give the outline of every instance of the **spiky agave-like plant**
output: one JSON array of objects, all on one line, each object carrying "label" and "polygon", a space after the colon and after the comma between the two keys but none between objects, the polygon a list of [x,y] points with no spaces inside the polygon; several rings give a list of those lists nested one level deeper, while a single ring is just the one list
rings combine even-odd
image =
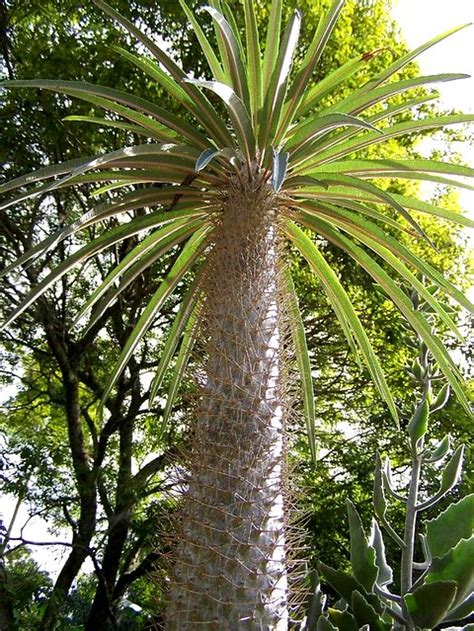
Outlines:
[{"label": "spiky agave-like plant", "polygon": [[[150,394],[152,400],[172,359],[176,357],[163,422],[167,419],[197,333],[204,336],[206,352],[205,379],[195,421],[189,483],[183,502],[182,526],[170,596],[169,629],[285,629],[288,623],[288,594],[284,500],[285,408],[281,345],[286,312],[299,364],[310,445],[314,451],[314,406],[310,365],[297,299],[285,259],[285,241],[299,251],[321,283],[354,350],[361,355],[394,418],[398,415],[378,360],[344,288],[310,233],[339,247],[365,269],[388,294],[426,344],[463,404],[467,406],[455,365],[421,313],[413,310],[404,292],[379,263],[380,258],[421,295],[448,328],[460,335],[449,315],[415,275],[420,272],[464,307],[473,308],[461,292],[382,227],[387,226],[426,236],[409,212],[414,210],[464,225],[473,225],[464,216],[405,196],[390,194],[369,180],[373,178],[413,178],[460,185],[452,176],[472,176],[474,171],[454,164],[418,159],[354,159],[366,147],[403,135],[473,121],[474,116],[455,114],[393,123],[392,116],[410,111],[428,97],[409,98],[392,106],[389,99],[418,87],[465,76],[446,74],[387,82],[416,56],[456,30],[450,31],[396,60],[347,97],[323,108],[319,101],[372,59],[371,53],[354,58],[317,84],[310,81],[345,1],[335,0],[321,19],[312,42],[298,67],[291,69],[302,18],[296,10],[280,38],[282,1],[272,3],[263,57],[252,0],[244,0],[245,40],[241,38],[229,8],[218,0],[206,8],[214,23],[219,52],[217,56],[192,12],[182,3],[213,75],[213,80],[190,80],[170,56],[102,0],[94,2],[146,47],[154,59],[121,50],[122,55],[157,82],[195,119],[194,125],[143,99],[116,89],[68,81],[9,81],[3,87],[44,88],[82,99],[115,114],[118,118],[69,117],[122,128],[149,141],[102,155],[50,166],[1,186],[0,193],[25,188],[1,207],[76,183],[105,183],[102,192],[124,188],[119,200],[105,202],[43,241],[7,268],[7,272],[26,264],[76,232],[114,216],[143,207],[148,211],[101,234],[51,271],[12,313],[6,326],[73,267],[123,239],[143,232],[147,236],[116,266],[79,311],[76,322],[93,308],[89,326],[101,316],[123,289],[166,252],[178,247],[175,263],[146,306],[124,348],[105,388],[104,400],[162,306],[190,270],[197,269],[167,339]],[[223,100],[230,120],[224,121],[205,94],[211,91]],[[384,207],[396,210],[405,221],[403,226],[384,213]],[[389,102],[375,113],[371,107]]]}]

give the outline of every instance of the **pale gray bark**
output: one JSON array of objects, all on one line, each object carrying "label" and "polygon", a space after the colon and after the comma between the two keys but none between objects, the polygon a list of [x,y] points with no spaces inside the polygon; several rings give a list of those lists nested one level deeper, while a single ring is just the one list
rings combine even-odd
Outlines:
[{"label": "pale gray bark", "polygon": [[216,240],[205,285],[206,299],[203,316],[208,342],[207,351],[206,380],[198,409],[189,468],[190,479],[184,502],[181,529],[167,621],[169,630],[226,629],[283,630],[287,628],[287,589],[284,512],[284,442],[283,395],[280,377],[280,318],[278,310],[278,249],[273,195],[267,189],[253,190],[250,183],[246,190],[231,190],[223,201],[221,219],[216,231]]}]

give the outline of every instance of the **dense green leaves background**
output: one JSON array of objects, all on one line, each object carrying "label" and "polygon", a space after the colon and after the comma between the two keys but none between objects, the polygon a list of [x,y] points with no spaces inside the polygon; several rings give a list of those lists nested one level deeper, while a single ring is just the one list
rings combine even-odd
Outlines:
[{"label": "dense green leaves background", "polygon": [[[108,403],[112,421],[102,425],[96,412],[110,368],[160,279],[173,261],[173,255],[155,264],[87,334],[70,327],[83,298],[137,242],[133,239],[100,257],[79,274],[70,274],[2,337],[3,385],[12,385],[0,417],[0,491],[20,499],[31,512],[39,512],[57,532],[81,538],[82,559],[50,569],[60,576],[55,587],[27,554],[21,540],[12,541],[2,560],[0,582],[5,575],[18,629],[37,629],[39,617],[60,618],[67,629],[83,628],[92,604],[118,623],[132,612],[122,605],[124,597],[143,608],[134,618],[137,628],[150,621],[160,622],[167,526],[173,509],[169,460],[186,435],[185,417],[192,385],[176,402],[173,421],[161,434],[155,429],[165,401],[158,398],[151,411],[146,406],[146,385],[159,362],[163,336],[174,315],[174,304],[167,304]],[[307,535],[310,566],[318,559],[337,567],[348,565],[349,549],[345,499],[350,497],[368,524],[375,451],[390,452],[400,474],[406,466],[398,432],[371,384],[369,374],[355,363],[320,286],[295,259],[294,266],[310,353],[317,370],[313,375],[316,400],[318,462],[312,465],[302,421],[296,420],[291,428],[296,499]],[[112,49],[113,44],[128,48],[129,39],[90,3],[0,0],[1,77],[20,79],[47,78],[91,81],[120,89],[124,87],[171,109],[177,107],[153,82]],[[69,115],[92,115],[93,108],[47,91],[31,90],[3,93],[1,110],[0,183],[47,164],[119,148],[130,140],[128,132],[64,120]],[[410,416],[412,383],[406,369],[418,352],[398,313],[381,292],[374,292],[371,280],[342,253],[321,242],[326,257],[342,279],[381,359],[404,420]],[[368,4],[350,0],[319,65],[319,77],[359,54],[380,50],[369,62],[372,70],[404,51],[383,0]],[[0,215],[1,258],[10,262],[43,236],[84,212],[90,202],[91,188],[85,185],[75,191],[59,192],[20,204]],[[115,2],[113,7],[170,46],[187,70],[193,68],[196,76],[208,76],[205,65],[196,67],[195,42],[177,2]],[[454,228],[419,219],[437,250],[419,242],[417,249],[458,285],[464,283],[468,266],[461,235]],[[115,225],[113,220],[49,251],[45,261],[30,268],[26,277],[9,276],[0,307],[4,315],[44,273],[46,266],[65,260],[69,251]],[[449,431],[458,442],[468,442],[468,418],[457,402],[453,399],[437,419],[433,439]],[[325,2],[311,0],[286,4],[288,14],[295,3],[304,15],[303,45],[309,41]],[[387,158],[399,157],[413,150],[411,138],[384,143]],[[81,475],[81,457],[95,462],[93,479]],[[411,193],[417,185],[388,182],[393,193]],[[458,209],[455,195],[440,191],[444,207]],[[347,92],[365,76],[363,68],[343,86]],[[75,582],[85,558],[95,570]],[[238,2],[230,2],[238,23],[244,19]],[[104,575],[113,586],[112,595],[103,590]],[[266,2],[256,5],[263,18],[269,11]],[[411,78],[416,71],[408,65],[400,77]],[[75,395],[79,403],[75,410],[69,405]],[[466,359],[472,358],[472,349],[465,348]]]}]

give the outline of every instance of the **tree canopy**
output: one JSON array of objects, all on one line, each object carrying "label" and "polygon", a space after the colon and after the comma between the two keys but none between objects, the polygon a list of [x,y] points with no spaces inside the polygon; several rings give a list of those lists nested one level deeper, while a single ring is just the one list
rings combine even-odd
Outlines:
[{"label": "tree canopy", "polygon": [[[64,277],[61,289],[48,291],[34,310],[26,312],[2,338],[3,384],[15,386],[0,416],[2,446],[1,489],[45,516],[51,527],[69,535],[65,556],[53,582],[40,571],[26,552],[22,535],[9,540],[0,565],[0,588],[7,593],[5,615],[15,619],[16,628],[37,628],[41,616],[43,628],[81,628],[104,611],[115,628],[129,618],[136,627],[160,622],[163,613],[160,593],[166,573],[167,533],[175,504],[169,466],[186,437],[187,427],[181,421],[192,398],[192,382],[177,396],[172,411],[175,421],[156,433],[156,418],[162,415],[167,401],[159,399],[148,409],[145,385],[160,361],[165,331],[171,326],[176,306],[168,303],[106,403],[110,414],[106,423],[99,420],[98,409],[110,368],[158,282],[173,262],[173,254],[158,262],[87,332],[71,330],[71,319],[81,300],[139,241],[135,237],[89,263],[89,269]],[[392,453],[401,472],[406,464],[392,420],[374,390],[367,370],[361,369],[347,349],[336,320],[317,284],[295,260],[294,264],[310,351],[319,370],[313,377],[317,401],[316,436],[320,455],[315,466],[311,460],[301,418],[294,421],[294,449],[295,485],[305,490],[296,500],[305,519],[312,557],[334,565],[348,565],[349,552],[347,529],[333,527],[345,521],[345,498],[349,496],[368,516],[375,450]],[[59,2],[0,2],[2,75],[14,79],[48,78],[92,80],[110,86],[125,86],[146,97],[168,99],[126,60],[111,53],[113,46],[127,46],[129,40],[92,5],[86,8],[65,0]],[[122,147],[127,130],[64,120],[66,116],[89,116],[96,112],[65,97],[37,90],[32,92],[8,91],[2,98],[2,182],[51,163]],[[326,244],[324,254],[348,284],[351,297],[382,358],[389,383],[399,405],[411,406],[410,377],[407,371],[417,354],[400,318],[380,291],[374,294],[371,279],[340,252]],[[322,60],[322,76],[360,53],[380,51],[370,62],[376,65],[405,51],[383,1],[366,5],[352,0],[348,5]],[[26,200],[15,207],[14,216],[3,211],[0,220],[4,260],[17,258],[32,245],[38,233],[46,235],[86,210],[94,192],[85,184],[74,191],[57,191],[46,199]],[[163,38],[188,69],[194,64],[195,39],[182,25],[182,13],[177,3],[161,2],[158,13],[154,2],[119,2],[114,6],[125,16]],[[458,230],[424,220],[422,226],[436,246],[427,257],[440,270],[456,281],[465,276],[466,260]],[[43,262],[30,266],[21,281],[9,275],[1,306],[4,316],[43,275]],[[453,398],[433,429],[434,437],[450,431],[457,440],[466,440],[469,418]],[[388,155],[395,157],[413,149],[410,139],[393,140],[384,145]],[[325,2],[308,2],[302,6],[307,24],[315,24]],[[47,264],[65,261],[72,245],[64,242],[47,254]],[[76,239],[75,245],[95,238],[100,228],[93,227]],[[389,183],[390,192],[405,194],[415,186]],[[444,206],[459,212],[453,193],[444,193]],[[95,571],[76,582],[86,559],[90,560]],[[400,74],[405,79],[415,76],[410,65]],[[421,91],[417,95],[423,108],[431,107]],[[134,614],[128,603],[138,603],[142,611]],[[257,9],[264,14],[269,10],[263,2]],[[331,495],[320,493],[321,487],[331,488]],[[115,226],[112,218],[103,230]]]}]

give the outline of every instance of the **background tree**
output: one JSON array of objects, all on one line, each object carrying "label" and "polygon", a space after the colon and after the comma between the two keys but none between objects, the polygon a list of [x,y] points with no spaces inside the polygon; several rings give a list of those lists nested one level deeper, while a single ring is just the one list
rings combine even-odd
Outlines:
[{"label": "background tree", "polygon": [[[7,43],[11,47],[6,49],[8,59],[5,64],[8,72],[18,69],[16,76],[17,78],[26,77],[30,78],[34,76],[42,77],[49,76],[58,77],[58,68],[62,69],[59,75],[65,78],[79,78],[83,77],[87,79],[90,66],[90,61],[91,55],[89,46],[90,40],[87,33],[94,33],[94,44],[100,47],[102,37],[108,42],[120,37],[120,32],[110,29],[110,24],[98,13],[92,13],[89,8],[86,15],[84,11],[79,14],[75,14],[72,7],[68,7],[66,2],[62,8],[61,12],[57,11],[58,4],[50,5],[46,5],[42,4],[36,16],[29,6],[29,13],[25,16],[22,10],[20,3],[17,7],[14,2],[10,4],[11,11],[7,13],[9,21],[8,29],[5,31],[10,39]],[[24,171],[28,171],[35,167],[40,165],[46,161],[52,162],[74,156],[78,154],[77,148],[80,147],[80,153],[86,154],[93,153],[106,147],[118,147],[123,141],[123,133],[121,130],[103,131],[99,132],[86,125],[81,125],[79,134],[78,128],[73,127],[72,124],[62,123],[61,120],[65,115],[70,113],[70,109],[65,110],[64,101],[59,97],[48,96],[43,93],[40,97],[40,101],[43,111],[37,111],[36,106],[38,102],[36,98],[32,101],[20,93],[10,93],[5,97],[6,101],[5,118],[11,133],[7,131],[5,138],[6,139],[5,148],[9,153],[15,151],[21,141],[27,138],[18,138],[18,132],[27,128],[25,123],[22,124],[20,117],[22,116],[28,121],[28,125],[34,131],[28,138],[28,144],[31,140],[31,151],[24,153],[24,158],[26,162],[22,164],[15,157],[15,163],[9,156],[5,161],[7,166],[6,170],[8,179],[13,175],[12,169],[14,164]],[[345,396],[338,387],[338,392],[334,392],[334,388],[330,387],[331,381],[335,381],[338,374],[342,374],[346,385],[345,390],[347,394],[351,395],[352,401],[354,392],[361,392],[361,402],[358,406],[357,417],[367,418],[367,409],[371,412],[370,424],[380,423],[381,428],[385,428],[388,436],[388,421],[385,414],[381,411],[374,414],[374,395],[369,385],[365,391],[362,386],[367,385],[368,380],[366,374],[356,377],[350,376],[356,374],[353,368],[347,370],[347,354],[339,339],[333,317],[330,315],[327,307],[316,294],[308,278],[302,273],[301,283],[308,288],[307,294],[311,293],[311,301],[308,306],[308,313],[310,313],[310,307],[317,307],[318,319],[325,322],[327,333],[325,341],[321,339],[321,335],[316,328],[317,321],[310,322],[310,330],[314,328],[315,334],[309,336],[310,344],[314,353],[319,352],[318,361],[318,365],[321,366],[321,373],[318,380],[321,384],[326,382],[327,396],[321,392],[321,388],[318,389],[319,395],[320,410],[324,413],[324,423],[327,423],[327,418],[341,418],[340,403]],[[97,403],[98,398],[105,382],[104,366],[108,362],[113,361],[108,359],[109,354],[113,354],[113,350],[107,342],[108,339],[123,340],[120,331],[130,330],[136,320],[137,305],[142,304],[138,302],[145,299],[153,289],[149,286],[149,279],[144,279],[141,289],[141,296],[131,295],[130,300],[119,313],[116,318],[122,326],[122,328],[112,326],[109,319],[106,328],[104,317],[104,327],[100,329],[101,333],[102,339],[90,335],[90,340],[88,340],[91,349],[89,355],[81,352],[81,356],[85,358],[83,363],[90,366],[88,369],[93,375],[95,379],[96,389],[91,388],[89,378],[89,383],[85,381],[85,377],[81,376],[77,379],[78,383],[77,390],[82,390],[82,394],[84,401],[81,407],[81,414],[83,415],[82,426],[86,437],[85,442],[89,443],[87,451],[94,453],[97,448],[92,446],[94,429],[91,434],[90,431],[92,425],[87,422],[87,415],[92,409],[92,421],[96,420],[94,414],[94,407]],[[108,474],[107,483],[98,500],[100,508],[98,511],[99,515],[104,514],[105,510],[103,506],[105,501],[114,493],[110,490],[115,486],[118,494],[127,487],[117,480],[116,473],[117,468],[114,462],[120,461],[122,462],[126,461],[130,462],[130,457],[125,454],[120,454],[117,448],[117,443],[116,438],[119,434],[128,438],[120,442],[120,447],[124,447],[131,442],[133,451],[139,458],[143,452],[143,436],[147,436],[149,441],[144,441],[146,445],[150,444],[151,449],[156,449],[158,454],[163,453],[166,449],[170,448],[176,439],[176,435],[165,432],[162,438],[164,442],[151,439],[149,431],[150,427],[150,417],[142,411],[140,416],[144,419],[139,423],[140,439],[133,441],[133,431],[137,429],[136,424],[131,425],[125,430],[126,422],[121,420],[123,416],[116,420],[116,427],[112,428],[107,428],[102,444],[106,446],[104,458],[103,462],[110,462]],[[51,311],[49,311],[47,317],[43,316],[43,320],[38,320],[37,316],[31,321],[31,316],[24,316],[22,322],[20,322],[20,330],[15,339],[11,339],[7,341],[6,348],[9,353],[18,348],[17,340],[22,340],[22,344],[27,350],[24,356],[27,363],[34,371],[45,373],[47,382],[53,386],[51,389],[45,388],[43,384],[40,388],[43,396],[42,400],[42,405],[38,405],[37,413],[41,413],[42,418],[46,419],[45,427],[49,430],[52,426],[50,423],[50,413],[45,411],[44,406],[48,407],[51,401],[56,401],[56,409],[58,422],[62,418],[64,424],[64,418],[62,410],[63,406],[61,398],[64,400],[64,390],[65,386],[57,379],[58,375],[58,370],[54,366],[56,362],[47,360],[44,354],[40,354],[35,361],[31,361],[29,353],[32,346],[38,348],[35,328],[39,323],[43,322],[43,324],[50,322]],[[14,255],[19,253],[18,246],[23,235],[29,235],[30,239],[34,225],[45,225],[45,221],[53,225],[59,225],[63,221],[65,216],[71,217],[80,212],[81,208],[84,204],[88,194],[85,187],[81,191],[83,198],[67,195],[63,198],[58,195],[57,200],[48,199],[48,208],[42,207],[28,206],[28,202],[24,202],[22,210],[25,215],[24,222],[19,230],[15,232],[9,232],[9,227],[7,223],[4,228],[4,233],[7,238],[7,247]],[[109,546],[109,550],[116,550],[115,558],[111,564],[104,552],[104,546],[108,536],[99,536],[94,541],[94,550],[82,551],[77,557],[77,559],[84,558],[92,552],[96,558],[96,570],[99,576],[98,588],[96,600],[100,602],[102,606],[96,608],[100,616],[104,616],[104,608],[107,612],[106,614],[113,618],[115,614],[113,610],[117,603],[121,595],[119,590],[114,594],[115,588],[118,583],[117,573],[114,578],[114,571],[113,566],[117,564],[117,560],[122,553],[120,546],[116,546],[116,541]],[[141,90],[143,94],[148,89],[155,98],[157,88],[145,85],[140,85],[140,80],[138,73],[134,72],[132,68],[123,63],[117,63],[105,65],[100,63],[100,59],[111,57],[99,51],[94,55],[92,52],[92,59],[95,59],[97,67],[100,68],[104,76],[99,77],[99,83],[115,85],[122,82]],[[56,296],[52,298],[54,307],[60,314],[63,318],[61,323],[61,318],[54,320],[54,327],[60,331],[59,336],[66,339],[70,336],[69,325],[67,318],[68,311],[66,306],[77,304],[79,296],[84,292],[88,282],[88,278],[78,278],[75,283],[68,283],[69,292],[70,297],[65,303],[64,299],[58,300]],[[359,292],[359,299],[361,304],[368,299],[361,288],[367,287],[367,281],[362,274],[358,274],[353,271],[353,266],[349,263],[345,257],[337,254],[328,249],[326,254],[331,256],[331,264],[338,266],[342,273],[351,274],[351,278],[354,278],[354,284],[353,299]],[[127,514],[125,521],[125,535],[126,542],[133,550],[133,543],[140,539],[137,535],[135,541],[129,541],[132,534],[129,525],[127,528],[127,520],[130,525],[129,517],[133,514],[137,517],[139,502],[132,502],[129,515],[121,509],[121,505],[118,501],[115,507],[115,511],[109,512],[108,521],[103,522],[102,527],[107,528],[108,524],[115,523],[113,517],[119,515],[122,517]],[[373,311],[369,314],[372,316],[373,328],[378,330],[383,331],[383,323],[389,321],[389,325],[393,323],[393,313],[389,311],[388,316],[384,313],[386,310],[386,304],[381,300],[373,300],[374,304]],[[367,15],[364,8],[358,7],[357,3],[348,3],[348,15],[351,14],[353,33],[360,32],[365,36],[368,30],[364,21]],[[131,375],[128,383],[124,384],[122,392],[116,401],[115,410],[120,409],[128,400],[131,384],[140,372],[147,371],[152,367],[153,362],[147,363],[143,361],[139,361],[134,377]],[[357,488],[360,494],[364,493],[364,483],[367,477],[370,476],[371,464],[367,463],[365,467],[362,462],[359,468],[358,481],[352,481],[347,473],[344,483],[341,488]],[[151,30],[159,31],[159,25],[153,24],[154,16],[153,12],[142,5],[139,9],[133,5],[130,5],[131,17],[151,25]],[[327,54],[325,64],[332,64],[332,58],[339,60],[339,56],[345,49],[348,53],[348,46],[341,45],[340,41],[344,41],[348,42],[347,31],[342,29],[337,33],[341,40],[336,42],[332,45],[328,55]],[[17,443],[17,452],[21,452],[21,441],[24,445],[31,442],[31,431],[28,430],[32,423],[36,424],[37,416],[25,424],[26,415],[20,416],[21,408],[17,410],[18,414],[18,427],[23,418],[24,431],[21,438]],[[361,449],[357,449],[357,441],[354,439],[355,450],[348,452],[340,447],[342,441],[338,442],[339,449],[334,452],[346,461],[346,470],[352,469],[349,464],[353,458],[355,461],[360,460]],[[103,268],[99,272],[103,278],[106,274],[108,267],[120,260],[126,254],[127,248],[125,247],[123,251],[115,254],[115,258],[111,257],[103,261],[99,261],[98,266]],[[324,558],[324,549],[321,542],[323,541],[332,546],[331,538],[330,534],[333,530],[332,525],[329,525],[326,532],[327,537],[321,533],[321,522],[324,523],[324,519],[319,519],[317,529],[319,533],[317,537],[323,558]],[[56,462],[64,462],[67,468],[69,465],[67,450],[62,448],[65,435],[64,427],[61,435],[58,431],[58,439],[60,435],[62,439],[57,441],[60,446],[55,457],[57,458]],[[50,24],[58,23],[58,27],[57,31],[60,35],[58,42],[61,46],[57,53],[53,53],[48,41],[53,29]],[[176,7],[170,8],[169,17],[162,15],[162,24],[166,27],[176,25],[178,20]],[[383,9],[382,4],[376,3],[372,9],[374,17],[377,19],[377,25],[381,28],[385,26],[385,20],[381,19],[383,14]],[[142,560],[153,558],[153,547],[157,542],[147,540],[148,550],[151,556],[147,555],[146,548],[137,550],[138,557],[142,554]],[[68,502],[77,501],[75,489],[70,486],[64,486],[64,496]],[[24,45],[26,41],[31,42],[31,24],[30,19],[35,16],[35,42],[38,42],[38,48]],[[341,539],[339,546],[329,547],[329,554],[333,556],[335,547],[343,556],[347,551],[347,545],[341,533]],[[311,485],[318,484],[321,479],[317,477],[307,465],[301,464],[302,469],[311,471],[306,477]],[[17,62],[20,53],[13,50],[22,51],[20,55],[25,56],[25,51],[31,50],[32,54],[29,58],[31,61],[20,67]],[[377,33],[374,33],[374,38],[379,40],[375,46],[386,45],[389,41],[393,43],[391,33],[387,36],[380,33],[380,37],[377,39]],[[49,509],[56,517],[57,523],[67,523],[61,516],[60,509],[61,503],[56,504],[56,510],[53,512],[52,508],[53,502],[49,503]],[[191,59],[193,55],[191,45],[187,39],[181,40],[183,43],[183,47],[185,58]],[[51,480],[46,478],[49,476],[43,476],[43,479],[38,481],[38,485],[46,492],[51,490]],[[328,431],[327,434],[319,437],[321,441],[326,440],[333,449],[337,443],[331,435],[332,431]],[[61,260],[66,256],[67,252],[54,251],[50,255],[52,261],[57,261]],[[8,296],[8,300],[17,300],[14,293],[24,289],[12,283],[11,292]],[[54,625],[54,618],[58,616],[59,604],[50,608],[49,611],[53,611],[52,617],[46,624]],[[167,320],[166,315],[170,316],[172,312],[172,307],[170,306],[170,313],[163,315],[165,316],[161,321],[157,323],[157,331],[166,326]],[[374,64],[381,63],[391,54],[388,50],[381,53],[380,58],[374,58]],[[65,22],[60,19],[62,11],[67,11],[69,15],[73,16],[70,22]],[[307,11],[314,11],[315,16],[319,14],[321,8],[315,2],[313,6],[308,6]],[[103,563],[112,569],[105,571],[108,583],[100,577],[103,569],[100,564]],[[60,600],[64,597],[68,589],[67,580],[65,585],[55,592],[61,594]],[[39,133],[40,127],[46,127],[50,139],[45,146],[44,129]],[[388,334],[380,335],[380,341],[375,344],[381,346],[386,345],[386,338]],[[326,361],[326,366],[323,359],[329,355],[325,351],[329,348],[333,348],[332,359]],[[70,358],[69,365],[74,365],[77,361],[77,355],[72,354]],[[350,46],[355,47],[359,45],[359,40],[352,37]],[[321,468],[324,480],[329,474],[330,469]],[[375,439],[376,431],[371,431],[368,433],[367,440],[370,438]],[[74,24],[81,22],[81,34],[78,34],[78,29],[74,28]],[[37,473],[44,472],[44,460],[43,465],[36,468]],[[301,445],[301,451],[306,457],[306,449],[302,440]],[[128,5],[119,8],[127,15],[128,9]],[[125,506],[130,506],[131,499],[123,499]],[[147,524],[148,520],[139,518],[138,521],[143,525]],[[43,445],[43,452],[53,447],[49,445]],[[30,395],[37,396],[38,392],[34,387]],[[88,115],[88,110],[81,107],[79,111]],[[159,342],[155,353],[158,360],[159,357]],[[76,481],[76,486],[80,486],[86,488],[88,486]],[[327,514],[327,508],[324,506],[320,514]],[[396,369],[396,363],[395,358],[397,353],[394,351],[394,373]],[[365,484],[365,493],[368,497],[368,489],[370,485]],[[62,125],[57,128],[49,124],[51,122]],[[332,457],[330,460],[332,466],[338,462]],[[91,25],[88,29],[83,30],[89,20]],[[162,469],[165,460],[161,459],[159,465]],[[50,348],[45,348],[42,352],[51,353]],[[365,52],[365,47],[360,43],[360,50]],[[13,110],[17,113],[14,118],[10,114]],[[395,340],[392,339],[393,349],[396,348]],[[27,387],[34,380],[26,381]],[[301,428],[295,427],[295,431],[301,432]],[[85,238],[91,238],[95,235],[92,233]],[[78,569],[79,560],[73,567]],[[409,70],[407,76],[411,76],[413,71]],[[28,248],[28,242],[24,242],[24,247]],[[44,64],[41,68],[39,65],[39,60]],[[36,115],[38,118],[38,123],[34,123]],[[31,408],[31,403],[28,402],[26,407]],[[380,428],[377,426],[378,435],[380,436]],[[21,457],[25,456],[25,461],[27,453],[25,451]],[[94,480],[93,487],[99,484]],[[92,494],[98,497],[95,489]],[[368,419],[365,426],[370,427]],[[60,468],[55,467],[54,470],[59,472]],[[61,133],[57,135],[57,129],[60,129]],[[162,502],[166,510],[166,501]],[[119,523],[124,524],[124,520],[122,518]],[[65,54],[64,51],[70,51],[70,54]],[[145,564],[144,568],[148,569],[150,567]],[[66,348],[66,352],[70,352],[70,348]],[[83,32],[85,40],[81,39]],[[147,537],[142,535],[142,541]],[[125,574],[127,574],[127,569],[125,564]],[[393,144],[389,147],[393,151]],[[34,275],[31,282],[35,282]],[[107,432],[111,432],[110,436],[107,436]],[[69,480],[70,485],[75,483]],[[57,480],[54,486],[58,487]],[[100,528],[100,519],[97,527]],[[82,48],[82,41],[84,41],[84,47]],[[59,401],[58,398],[58,390],[63,392],[59,392]],[[17,213],[15,220],[19,218]],[[333,506],[329,509],[333,512]],[[109,540],[113,542],[113,536]],[[180,38],[182,33],[178,32]],[[402,348],[399,352],[403,354]],[[26,405],[24,402],[19,405]],[[92,528],[93,533],[97,532]],[[71,571],[70,576],[74,577]],[[83,51],[80,55],[78,51]],[[52,65],[48,69],[48,64]],[[159,412],[158,407],[155,412]],[[8,427],[5,431],[10,431]],[[100,463],[100,458],[96,461]],[[90,478],[94,479],[93,474]],[[71,442],[68,447],[71,448]],[[142,10],[146,11],[145,15]],[[73,15],[77,15],[76,19]],[[54,208],[54,212],[50,211]],[[41,273],[40,269],[37,273]],[[72,524],[68,525],[72,528]],[[339,378],[339,385],[341,381]]]}]

